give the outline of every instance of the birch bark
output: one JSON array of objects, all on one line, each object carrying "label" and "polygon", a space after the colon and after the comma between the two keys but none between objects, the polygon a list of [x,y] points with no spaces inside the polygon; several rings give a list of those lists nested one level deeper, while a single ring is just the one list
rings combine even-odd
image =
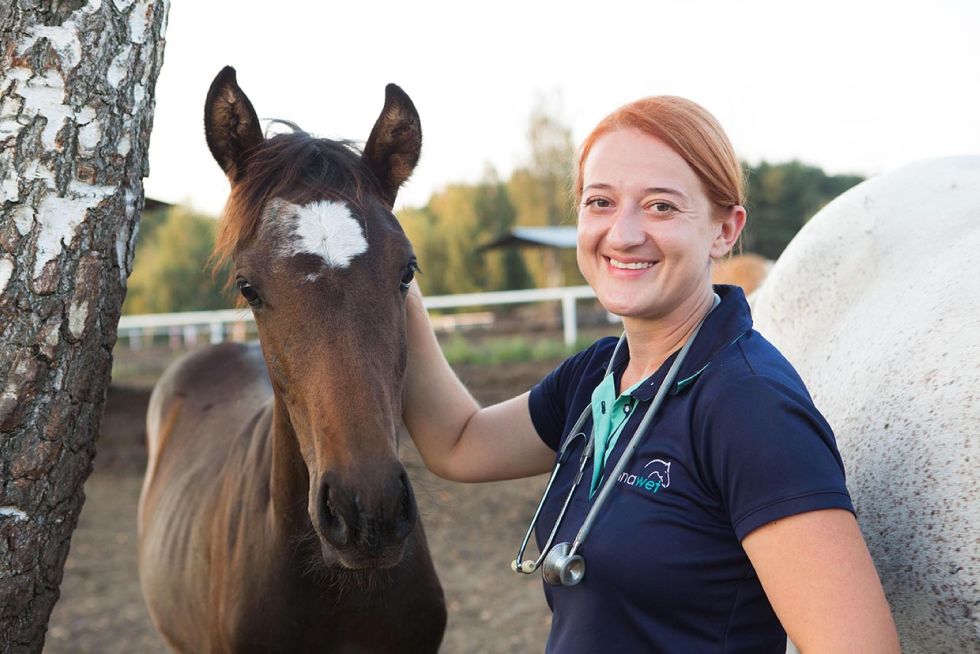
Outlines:
[{"label": "birch bark", "polygon": [[90,471],[111,371],[111,354],[135,246],[154,105],[154,87],[162,62],[169,0],[0,0],[0,652],[41,652],[49,615],[58,597],[64,564],[83,501],[83,484]]}]

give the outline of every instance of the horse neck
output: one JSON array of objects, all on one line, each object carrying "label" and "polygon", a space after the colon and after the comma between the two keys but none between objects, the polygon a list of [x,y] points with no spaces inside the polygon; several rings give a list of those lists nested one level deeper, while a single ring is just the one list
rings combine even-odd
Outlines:
[{"label": "horse neck", "polygon": [[292,537],[306,531],[312,531],[308,510],[309,473],[301,454],[297,437],[284,402],[277,393],[273,401],[271,430],[272,444],[272,465],[270,485],[271,504],[274,515],[275,523],[283,536]]}]

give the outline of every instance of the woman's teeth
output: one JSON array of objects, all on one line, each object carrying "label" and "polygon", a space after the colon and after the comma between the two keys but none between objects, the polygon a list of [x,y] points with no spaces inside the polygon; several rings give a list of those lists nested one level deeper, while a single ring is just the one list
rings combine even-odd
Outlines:
[{"label": "woman's teeth", "polygon": [[655,262],[644,262],[624,263],[614,259],[610,258],[610,264],[614,267],[622,269],[644,269],[652,267]]}]

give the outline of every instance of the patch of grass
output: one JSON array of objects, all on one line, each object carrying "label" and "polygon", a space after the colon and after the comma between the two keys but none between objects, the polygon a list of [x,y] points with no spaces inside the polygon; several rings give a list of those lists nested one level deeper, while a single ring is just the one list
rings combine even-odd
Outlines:
[{"label": "patch of grass", "polygon": [[581,337],[572,348],[566,347],[561,338],[546,338],[530,339],[524,336],[513,336],[484,339],[479,342],[472,342],[461,334],[457,333],[449,337],[442,345],[443,352],[450,364],[492,365],[516,362],[533,362],[559,360],[584,349],[593,343],[595,338]]},{"label": "patch of grass", "polygon": [[454,333],[442,346],[443,353],[450,364],[474,364],[485,363],[481,358],[483,354],[480,349],[470,343],[465,337],[458,333]]}]

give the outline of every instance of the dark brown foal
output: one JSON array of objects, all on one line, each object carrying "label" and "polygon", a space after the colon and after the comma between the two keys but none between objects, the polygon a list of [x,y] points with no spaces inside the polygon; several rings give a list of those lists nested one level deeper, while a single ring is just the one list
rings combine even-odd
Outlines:
[{"label": "dark brown foal", "polygon": [[154,623],[174,650],[192,652],[436,652],[442,639],[446,618],[443,593],[431,561],[409,480],[396,455],[406,354],[405,293],[416,268],[412,248],[391,210],[398,189],[411,173],[420,155],[421,131],[417,113],[406,93],[389,84],[385,104],[361,155],[346,143],[314,138],[300,131],[264,139],[253,106],[238,86],[233,68],[224,68],[213,81],[204,110],[208,145],[232,184],[220,231],[216,255],[232,262],[238,288],[255,316],[261,345],[222,344],[188,355],[167,370],[153,391],[148,417],[149,460],[139,508],[140,572],[144,596]]}]

